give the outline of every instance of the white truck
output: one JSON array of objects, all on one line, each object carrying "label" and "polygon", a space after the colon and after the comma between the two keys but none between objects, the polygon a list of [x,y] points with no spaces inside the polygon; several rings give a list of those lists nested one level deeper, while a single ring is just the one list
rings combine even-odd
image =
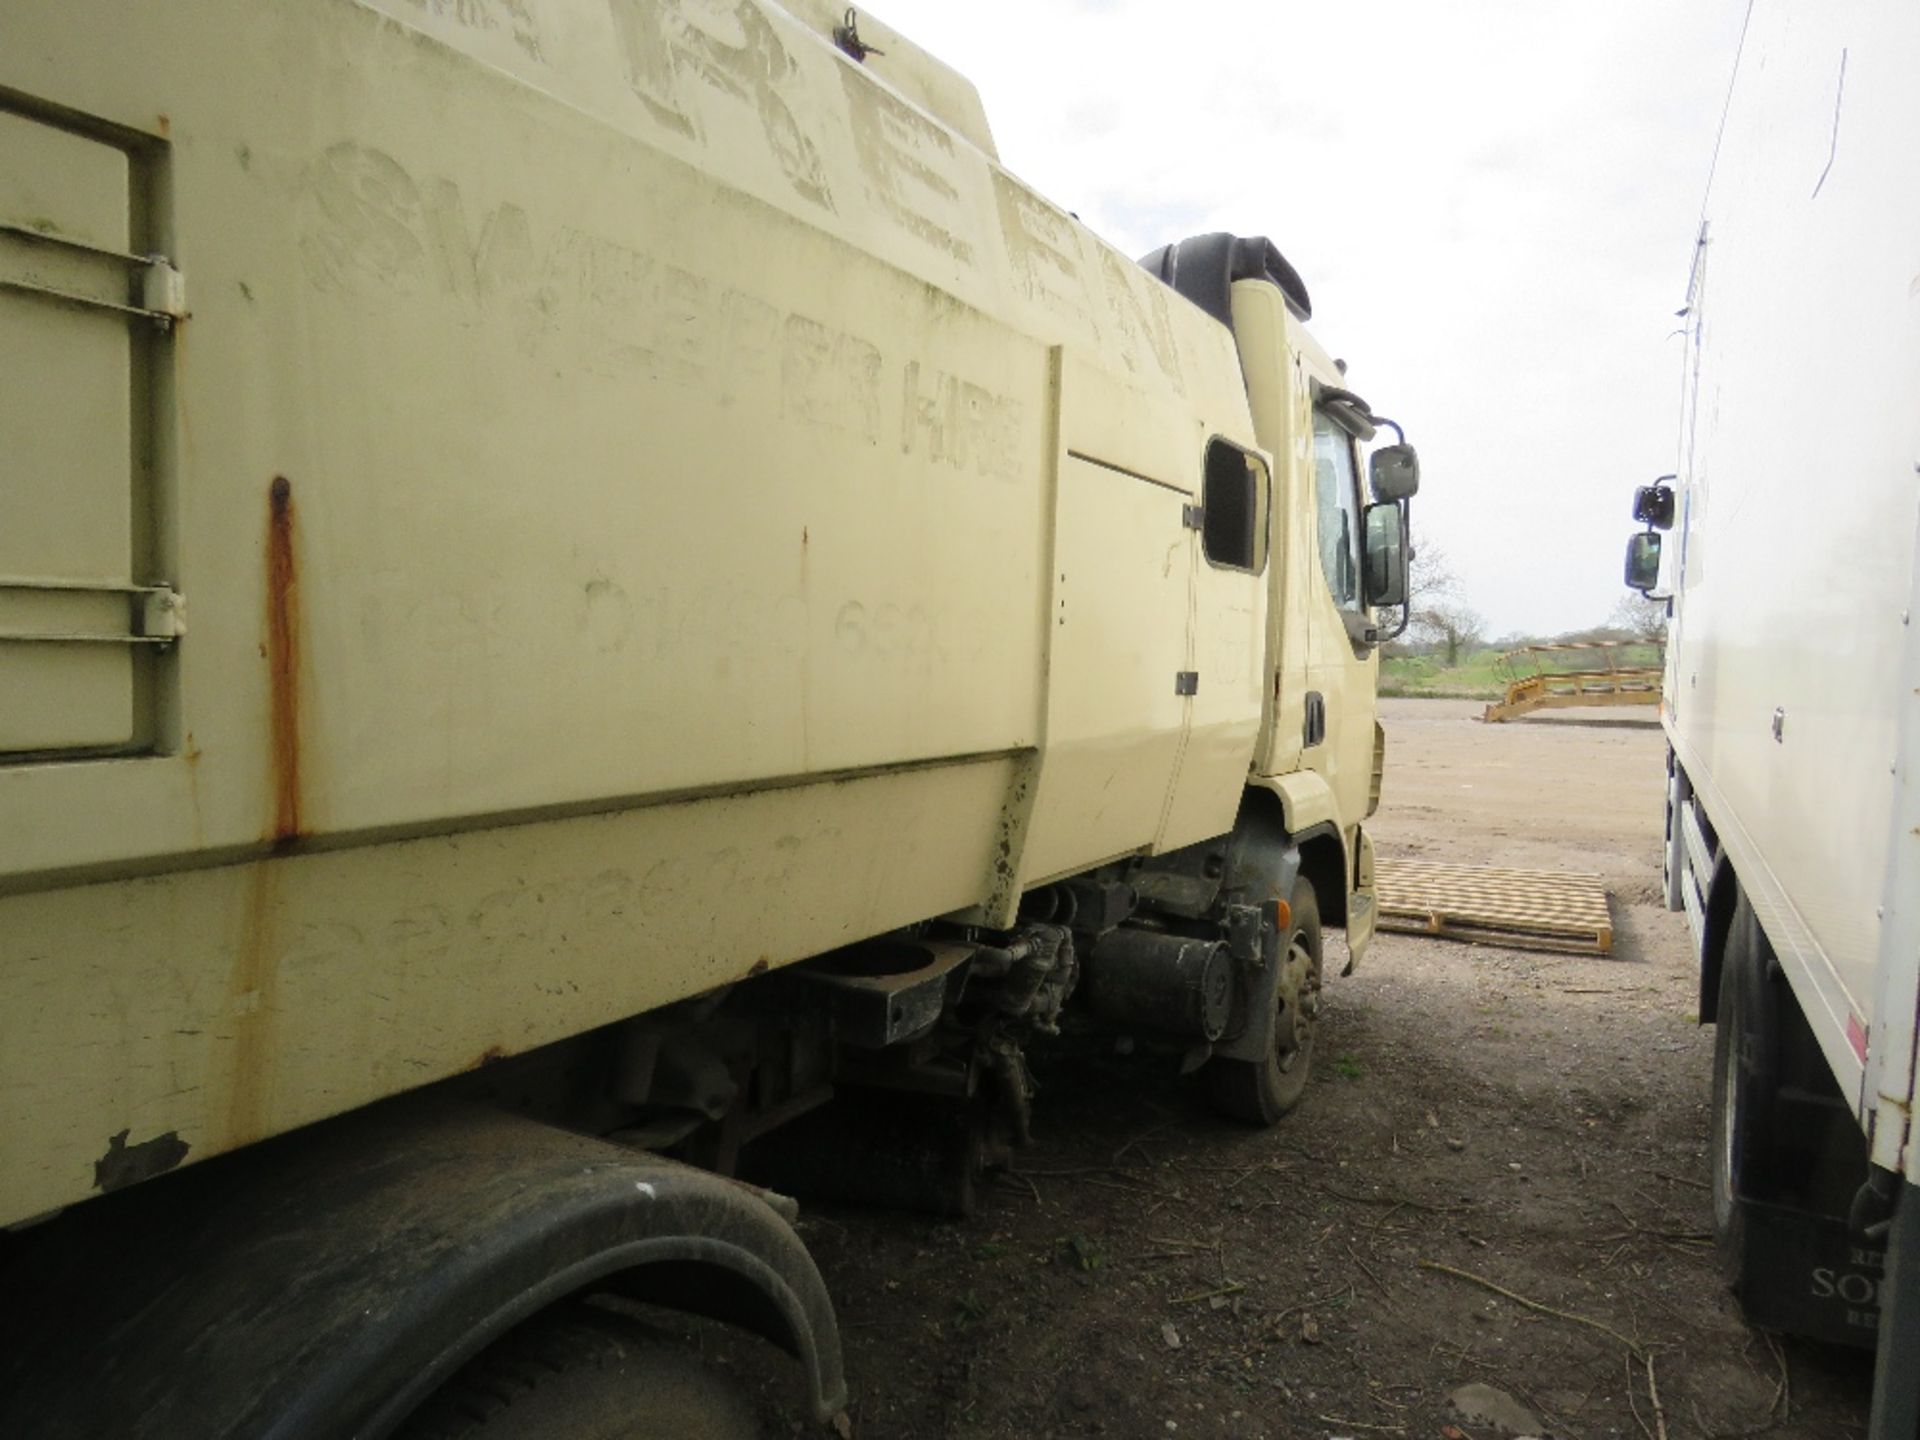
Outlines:
[{"label": "white truck", "polygon": [[1627,583],[1672,597],[1662,719],[1670,744],[1666,863],[1668,905],[1685,911],[1700,954],[1700,1018],[1716,1025],[1712,1150],[1715,1227],[1726,1272],[1755,1324],[1878,1347],[1873,1440],[1913,1440],[1920,1415],[1920,1152],[1913,1129],[1920,974],[1920,353],[1920,86],[1920,9],[1907,4],[1755,2],[1742,42],[1687,291],[1684,393],[1678,474],[1639,490]]},{"label": "white truck", "polygon": [[613,1305],[647,1300],[741,1323],[791,1350],[821,1414],[846,1399],[833,1306],[780,1197],[740,1180],[958,1209],[1028,1127],[1027,1050],[1069,1017],[1157,1033],[1230,1115],[1270,1125],[1302,1098],[1321,998],[1323,923],[1359,958],[1372,931],[1377,646],[1404,617],[1412,449],[1373,441],[1380,421],[1309,332],[1307,286],[1269,242],[1211,234],[1128,259],[1001,168],[973,87],[874,18],[817,0],[5,0],[0,29],[0,1432],[31,1438],[545,1435],[703,1434],[738,1415]]}]

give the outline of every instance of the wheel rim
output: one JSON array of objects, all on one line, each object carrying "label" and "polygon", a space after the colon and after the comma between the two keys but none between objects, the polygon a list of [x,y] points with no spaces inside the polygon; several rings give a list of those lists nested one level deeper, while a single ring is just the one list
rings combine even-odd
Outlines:
[{"label": "wheel rim", "polygon": [[1274,1055],[1281,1073],[1288,1072],[1311,1045],[1319,1008],[1320,978],[1318,962],[1297,932],[1290,940],[1276,995],[1278,1009],[1274,1026]]}]

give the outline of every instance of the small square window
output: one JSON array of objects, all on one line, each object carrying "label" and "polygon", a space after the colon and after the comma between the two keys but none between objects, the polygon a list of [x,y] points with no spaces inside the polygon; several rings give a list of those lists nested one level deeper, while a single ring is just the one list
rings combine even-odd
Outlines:
[{"label": "small square window", "polygon": [[1265,567],[1268,482],[1266,467],[1259,458],[1226,441],[1217,438],[1209,443],[1204,470],[1202,535],[1204,554],[1213,565],[1257,572]]}]

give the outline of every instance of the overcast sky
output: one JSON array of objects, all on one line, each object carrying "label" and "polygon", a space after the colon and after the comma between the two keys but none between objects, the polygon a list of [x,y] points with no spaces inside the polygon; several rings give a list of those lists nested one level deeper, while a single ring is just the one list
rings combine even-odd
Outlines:
[{"label": "overcast sky", "polygon": [[1683,299],[1715,136],[1748,0],[1351,0],[1347,3],[1108,0],[883,0],[872,12],[966,74],[979,88],[1005,166],[1130,254],[1212,229],[1270,236],[1304,276],[1315,304],[1312,327],[1377,411],[1398,419],[1421,452],[1423,489],[1413,508],[1416,538],[1438,542],[1492,634],[1557,632],[1602,622],[1619,597],[1632,487],[1675,468]]}]

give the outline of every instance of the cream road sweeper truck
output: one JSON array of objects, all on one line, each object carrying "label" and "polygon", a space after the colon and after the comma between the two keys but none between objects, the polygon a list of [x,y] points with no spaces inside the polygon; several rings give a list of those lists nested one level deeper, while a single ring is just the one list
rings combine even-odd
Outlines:
[{"label": "cream road sweeper truck", "polygon": [[730,1399],[617,1312],[639,1300],[737,1321],[791,1350],[822,1415],[846,1393],[833,1311],[785,1195],[851,1195],[964,1212],[984,1174],[1029,1133],[1029,1046],[1068,1020],[1156,1037],[1231,1116],[1271,1124],[1299,1099],[1309,1071],[1328,928],[1359,958],[1374,927],[1370,816],[1382,782],[1376,649],[1403,621],[1414,460],[1306,331],[1308,289],[1270,242],[1206,234],[1130,260],[1002,169],[973,87],[874,18],[813,0],[9,0],[0,11],[0,1431],[23,1437],[358,1437],[540,1434],[725,1433]]}]

